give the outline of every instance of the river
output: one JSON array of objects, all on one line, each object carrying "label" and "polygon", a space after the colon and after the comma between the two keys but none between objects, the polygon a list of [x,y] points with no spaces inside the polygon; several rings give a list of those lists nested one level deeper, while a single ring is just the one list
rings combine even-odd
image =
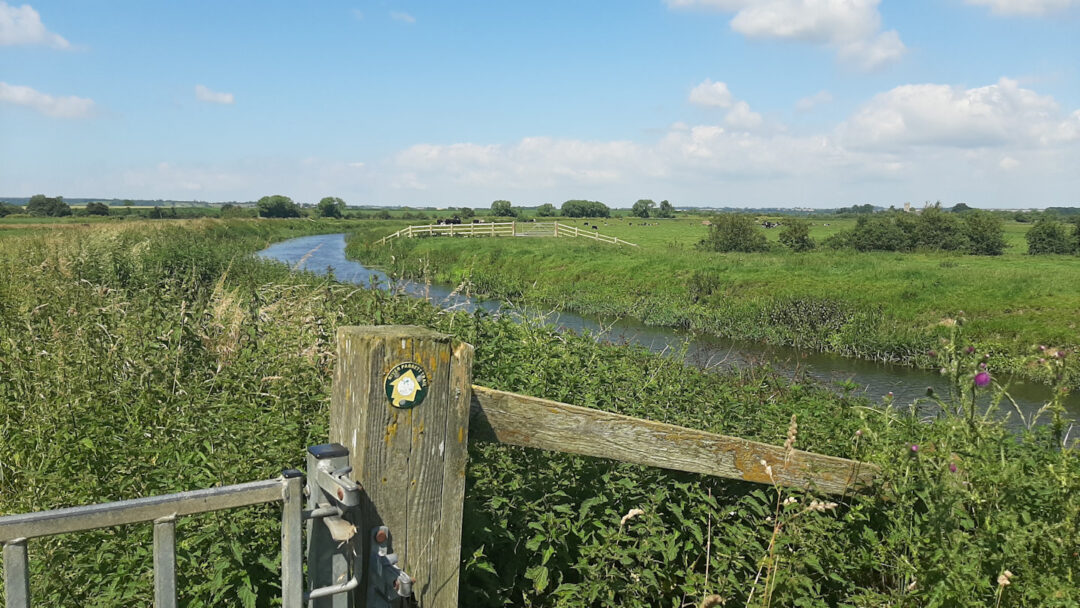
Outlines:
[{"label": "river", "polygon": [[[661,327],[650,327],[628,319],[603,320],[564,313],[544,315],[543,320],[561,330],[590,333],[600,339],[612,342],[637,344],[656,352],[678,352],[684,349],[687,362],[703,367],[742,367],[765,364],[787,377],[809,377],[835,388],[847,382],[874,401],[881,401],[890,391],[896,404],[908,404],[925,395],[929,387],[941,394],[948,394],[948,382],[937,373],[910,367],[848,358],[827,353],[727,339]],[[466,297],[443,285],[428,285],[406,280],[393,282],[386,274],[345,257],[345,234],[330,234],[297,238],[274,244],[258,253],[259,257],[283,262],[297,269],[323,274],[331,270],[336,280],[387,289],[397,289],[411,296],[425,298],[438,307],[472,312],[481,309],[497,314],[529,315],[504,302]],[[1008,391],[1026,418],[1031,416],[1052,396],[1050,387],[1038,383],[1013,381]],[[1065,405],[1070,419],[1080,418],[1080,393],[1069,394]],[[1021,424],[1013,411],[1010,423],[1015,426]]]}]

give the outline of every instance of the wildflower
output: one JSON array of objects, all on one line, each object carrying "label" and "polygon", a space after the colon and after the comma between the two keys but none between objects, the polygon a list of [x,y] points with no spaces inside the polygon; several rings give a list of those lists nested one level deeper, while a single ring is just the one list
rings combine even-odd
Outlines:
[{"label": "wildflower", "polygon": [[979,368],[983,370],[987,369],[987,366],[985,362],[979,364]]},{"label": "wildflower", "polygon": [[895,394],[891,391],[890,390],[887,394],[888,397],[892,398],[894,395]]},{"label": "wildflower", "polygon": [[990,374],[984,371],[975,374],[974,381],[975,386],[982,388],[990,384],[991,380]]},{"label": "wildflower", "polygon": [[958,469],[957,465],[954,463],[950,463],[948,468],[951,473],[956,473]]},{"label": "wildflower", "polygon": [[714,607],[726,604],[726,600],[720,596],[715,594],[705,597],[701,605],[701,608],[714,608]]},{"label": "wildflower", "polygon": [[1044,358],[1039,358],[1038,362],[1040,363],[1038,364],[1044,364],[1046,363],[1046,359]]},{"label": "wildflower", "polygon": [[939,371],[941,375],[945,375],[949,372],[948,371],[945,367],[941,367]]},{"label": "wildflower", "polygon": [[1045,352],[1047,349],[1048,348],[1044,345],[1040,345],[1039,344],[1038,349],[1041,352]]},{"label": "wildflower", "polygon": [[910,449],[911,453],[916,454],[919,450],[919,446],[916,444],[911,444]]},{"label": "wildflower", "polygon": [[972,354],[976,351],[975,350],[974,346],[968,346],[966,349],[967,354]]},{"label": "wildflower", "polygon": [[1066,356],[1066,351],[1062,350],[1058,350],[1056,354],[1057,358],[1060,359],[1064,359]]},{"label": "wildflower", "polygon": [[782,505],[794,504],[798,502],[797,498],[793,497],[788,497],[783,501]]},{"label": "wildflower", "polygon": [[1011,584],[1011,579],[1014,575],[1011,571],[1006,570],[997,578],[997,582],[1000,587],[1004,587]]},{"label": "wildflower", "polygon": [[855,432],[856,437],[860,437],[863,435],[863,431],[860,429]]},{"label": "wildflower", "polygon": [[639,515],[644,515],[644,510],[636,508],[630,510],[627,514],[622,517],[620,523],[620,527],[625,526],[626,522],[635,517]]},{"label": "wildflower", "polygon": [[908,592],[911,592],[915,590],[917,586],[917,580],[913,578],[910,584],[906,588]]},{"label": "wildflower", "polygon": [[932,358],[937,357],[937,355],[936,351],[932,350],[928,351],[927,355]]}]

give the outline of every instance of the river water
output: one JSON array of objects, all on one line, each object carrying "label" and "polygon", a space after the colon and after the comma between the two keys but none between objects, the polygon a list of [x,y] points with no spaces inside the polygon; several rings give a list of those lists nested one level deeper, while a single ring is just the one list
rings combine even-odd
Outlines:
[{"label": "river water", "polygon": [[[590,333],[600,339],[612,342],[638,344],[656,352],[678,352],[684,350],[687,362],[703,367],[742,367],[765,364],[787,377],[810,377],[835,388],[841,383],[853,383],[857,390],[877,402],[892,391],[896,404],[907,404],[926,395],[927,388],[932,388],[940,394],[948,394],[948,382],[937,373],[910,367],[853,359],[827,353],[727,339],[666,328],[645,326],[632,320],[603,320],[566,313],[544,315],[543,321],[562,330]],[[345,256],[345,234],[331,234],[297,238],[274,244],[258,253],[258,257],[284,262],[295,269],[324,274],[331,270],[336,280],[387,289],[395,289],[414,297],[425,298],[438,307],[472,312],[481,309],[496,314],[531,315],[501,301],[472,298],[452,293],[452,288],[442,285],[428,285],[406,280],[394,282],[382,271],[371,269]],[[1046,403],[1051,394],[1050,388],[1042,384],[1014,381],[1008,390],[1026,418]],[[1067,399],[1066,408],[1071,419],[1080,418],[1080,393],[1074,393]],[[1014,411],[1010,420],[1015,426],[1020,424]]]}]

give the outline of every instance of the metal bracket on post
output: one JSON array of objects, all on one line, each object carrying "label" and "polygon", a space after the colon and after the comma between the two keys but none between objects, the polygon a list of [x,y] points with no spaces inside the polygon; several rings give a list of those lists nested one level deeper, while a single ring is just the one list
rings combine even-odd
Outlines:
[{"label": "metal bracket on post", "polygon": [[307,520],[309,591],[305,596],[310,608],[350,608],[348,592],[359,586],[360,563],[353,563],[358,553],[358,544],[352,541],[357,528],[344,517],[360,504],[361,487],[347,476],[353,471],[349,465],[349,450],[337,443],[308,447],[307,478],[308,508],[304,515]]},{"label": "metal bracket on post", "polygon": [[390,551],[389,527],[379,526],[371,531],[371,553],[369,561],[367,608],[392,608],[402,605],[399,601],[412,597],[413,578],[397,566],[398,556]]}]

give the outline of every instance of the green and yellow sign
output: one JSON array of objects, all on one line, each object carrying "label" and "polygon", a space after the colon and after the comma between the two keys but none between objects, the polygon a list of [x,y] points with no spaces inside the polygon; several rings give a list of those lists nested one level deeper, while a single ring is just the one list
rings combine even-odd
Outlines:
[{"label": "green and yellow sign", "polygon": [[426,397],[428,391],[429,383],[427,372],[418,363],[406,362],[394,366],[386,375],[384,384],[387,397],[393,407],[404,409],[411,409],[421,404]]}]

